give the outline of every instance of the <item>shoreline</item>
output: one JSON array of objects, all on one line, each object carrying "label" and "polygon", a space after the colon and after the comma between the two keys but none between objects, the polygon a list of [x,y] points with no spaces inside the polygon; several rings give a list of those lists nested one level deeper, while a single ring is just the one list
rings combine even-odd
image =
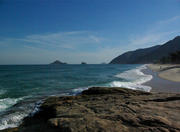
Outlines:
[{"label": "shoreline", "polygon": [[159,77],[164,79],[167,80],[175,82],[180,82],[180,64],[148,64],[147,67],[152,70],[152,71],[157,72],[157,73]]},{"label": "shoreline", "polygon": [[178,116],[180,111],[179,107],[180,99],[180,94],[166,93],[158,93],[144,92],[142,91],[116,87],[111,88],[109,87],[92,87],[87,90],[83,91],[80,95],[72,96],[54,97],[50,97],[46,99],[40,107],[41,110],[31,117],[27,117],[23,119],[22,123],[19,127],[6,129],[7,130],[0,130],[0,132],[19,132],[17,131],[26,132],[42,131],[51,132],[63,131],[72,132],[82,131],[87,132],[94,132],[102,131],[107,132],[112,131],[116,132],[123,131],[129,132],[136,131],[141,132],[148,131],[146,132],[155,131],[180,131],[180,117]]},{"label": "shoreline", "polygon": [[[178,93],[176,94],[180,93],[180,89],[177,87],[180,86],[180,82],[174,82],[163,79],[159,77],[157,72],[153,71],[146,65],[147,69],[144,69],[140,71],[143,72],[145,74],[151,75],[154,77],[149,81],[142,84],[143,85],[150,86],[152,88],[149,93],[151,94],[152,92],[153,94],[156,93],[158,94],[158,92],[163,93],[169,93],[167,94]],[[82,92],[83,94],[83,91],[87,91],[88,90],[83,90]],[[108,87],[112,89],[114,88],[112,87]],[[2,130],[6,130],[8,129],[4,129]],[[74,95],[77,96],[79,95]],[[0,131],[2,131],[1,129]]]},{"label": "shoreline", "polygon": [[180,82],[176,82],[172,81],[162,78],[159,76],[157,71],[153,70],[148,66],[146,67],[148,68],[141,71],[145,74],[153,75],[152,76],[154,77],[149,81],[144,83],[143,85],[146,85],[152,87],[152,88],[150,92],[158,92],[173,93],[180,93]]}]

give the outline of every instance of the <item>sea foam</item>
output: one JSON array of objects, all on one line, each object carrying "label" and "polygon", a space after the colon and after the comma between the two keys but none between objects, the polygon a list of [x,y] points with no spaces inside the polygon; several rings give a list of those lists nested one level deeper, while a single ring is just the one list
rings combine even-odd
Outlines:
[{"label": "sea foam", "polygon": [[18,112],[17,112],[10,114],[0,119],[0,130],[2,130],[8,128],[17,127],[25,116],[27,116],[27,114]]},{"label": "sea foam", "polygon": [[18,105],[18,103],[22,104],[20,102],[24,100],[27,96],[26,97],[16,98],[8,98],[0,99],[0,130],[2,130],[8,128],[17,127],[25,116],[27,116],[31,111],[31,106],[32,108],[31,104],[28,104],[24,103],[24,105]]},{"label": "sea foam", "polygon": [[5,99],[0,99],[0,112],[1,112],[12,106],[18,102],[20,100],[22,100],[22,98],[12,99],[14,98],[3,98]]},{"label": "sea foam", "polygon": [[129,70],[119,74],[115,75],[115,77],[120,78],[126,81],[114,81],[110,83],[109,84],[110,87],[122,87],[132,89],[145,91],[150,92],[151,88],[152,87],[148,86],[142,85],[146,82],[150,81],[152,79],[152,75],[148,75],[143,73],[142,70],[146,69],[147,68],[146,65],[142,65],[144,66],[140,66],[134,69]]},{"label": "sea foam", "polygon": [[150,81],[153,77],[152,75],[148,75],[143,73],[142,70],[148,69],[146,65],[141,65],[143,66],[139,66],[133,69],[125,71],[121,73],[115,75],[115,77],[119,78],[123,80],[126,80],[124,81],[113,81],[109,83],[105,84],[96,85],[92,85],[87,87],[82,87],[74,89],[73,90],[73,95],[79,94],[80,93],[84,90],[86,90],[91,87],[97,87],[95,86],[106,87],[120,87],[143,91],[150,92],[151,88],[152,87],[148,86],[142,85],[146,82]]}]

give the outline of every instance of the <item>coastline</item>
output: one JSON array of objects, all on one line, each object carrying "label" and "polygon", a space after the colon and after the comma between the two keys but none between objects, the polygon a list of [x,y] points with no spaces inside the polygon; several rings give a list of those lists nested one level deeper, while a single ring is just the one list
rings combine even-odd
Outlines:
[{"label": "coastline", "polygon": [[[150,79],[149,75],[145,75],[140,71],[146,67],[139,65],[104,65],[103,68],[104,68],[101,73],[99,77],[98,74],[94,74],[95,79],[94,80],[97,78],[102,82],[102,87],[121,87],[135,89],[141,90],[149,92],[151,88],[150,87],[141,85],[143,83],[149,80]],[[13,127],[19,125],[19,124],[24,117],[32,110],[36,107],[36,103],[35,102],[39,100],[38,99],[36,100],[33,96],[29,98],[27,99],[29,100],[23,99],[21,100],[23,101],[17,101],[14,106],[12,103],[12,107],[8,108],[12,111],[12,114],[8,111],[3,114],[0,115],[1,119],[0,120],[0,128],[1,130],[9,127]],[[74,95],[79,94],[84,90],[91,87],[96,86],[96,85],[88,85],[84,87],[76,87],[76,89],[69,90],[69,93],[67,90],[67,94],[62,94],[65,95]],[[63,93],[65,92],[59,92],[60,88],[53,96],[58,95]],[[97,72],[95,73],[98,73],[98,67],[102,68],[101,64],[100,66],[95,66],[95,68]],[[56,89],[56,85],[53,85],[51,89],[57,90]],[[108,71],[107,75],[105,74],[103,75],[104,71]],[[86,68],[90,67],[91,69],[92,65],[87,65]],[[86,82],[87,81],[83,78],[82,83]],[[32,83],[37,80],[32,78]],[[88,79],[88,75],[87,75],[83,77]],[[38,70],[36,73],[37,76],[39,76]],[[53,84],[60,84],[55,81]],[[34,87],[38,87],[37,83]],[[65,89],[68,85],[64,85]],[[102,79],[104,79],[104,75],[105,75],[105,81]],[[48,78],[46,82],[50,81],[49,80]],[[48,82],[46,87],[44,88],[48,87]],[[14,101],[14,98],[10,99]],[[48,95],[46,96],[51,96],[51,95],[52,94]],[[29,103],[32,101],[32,104]],[[55,79],[57,78],[51,77]],[[33,104],[35,103],[35,107]],[[110,71],[111,74],[109,74]],[[75,75],[76,77],[75,73],[73,76]],[[93,80],[92,77],[91,80]],[[31,108],[28,107],[31,106]],[[71,68],[74,69],[76,68]],[[128,81],[123,81],[126,80]],[[20,109],[23,108],[22,110]]]},{"label": "coastline", "polygon": [[145,74],[149,74],[153,76],[153,78],[149,81],[143,84],[151,87],[152,87],[152,88],[150,92],[159,92],[174,93],[180,93],[180,82],[168,80],[163,78],[160,75],[159,77],[159,72],[156,70],[151,69],[151,66],[150,68],[148,64],[147,69],[142,70],[143,73]]},{"label": "coastline", "polygon": [[[140,71],[147,75],[151,75],[153,76],[152,80],[149,81],[142,84],[144,85],[152,87],[151,91],[145,96],[149,95],[153,94],[152,98],[154,99],[154,95],[156,95],[157,98],[162,96],[161,95],[163,94],[163,98],[165,98],[165,94],[170,95],[178,95],[178,99],[179,97],[180,89],[178,87],[180,84],[179,82],[174,82],[167,80],[163,79],[159,77],[157,72],[153,71],[146,65],[147,69],[141,69]],[[104,88],[99,87],[100,90],[97,90],[96,88],[96,95],[99,91],[99,93],[104,94]],[[75,99],[79,99],[75,97],[79,97],[79,94],[75,96],[65,97],[61,97],[66,99],[67,98],[71,98],[71,97]],[[132,90],[125,89],[127,90],[120,91],[122,92],[126,91],[128,94],[128,96],[131,95],[131,91]],[[90,100],[94,98],[94,95],[88,95],[90,99]],[[112,88],[108,87],[110,89],[115,89],[115,91],[120,89],[122,88],[115,88],[117,87]],[[114,93],[111,93],[111,91],[109,91],[110,96],[114,96]],[[67,99],[66,106],[67,105],[69,105],[69,100]],[[10,128],[11,130],[15,130],[19,128]],[[127,95],[123,93],[124,98],[126,98]],[[96,106],[92,106],[92,109],[96,109]],[[4,129],[4,131],[2,130],[0,131],[4,132],[5,131],[9,129]],[[81,93],[84,93],[84,91],[89,91],[89,89],[87,90],[85,90]],[[22,122],[26,122],[25,120],[30,117],[28,117]],[[130,103],[134,102],[131,99]],[[55,96],[54,98],[60,98],[56,96]],[[69,116],[70,115],[71,117],[71,113],[67,115]],[[142,91],[138,93],[144,94],[142,93]],[[44,103],[41,107],[41,110],[43,105],[44,107]],[[133,94],[132,94],[133,97],[135,95]],[[56,100],[53,101],[55,101],[54,103],[56,103]],[[53,103],[53,102],[50,101],[50,103]],[[13,131],[13,132],[17,132],[18,130],[17,131]],[[78,104],[79,104],[78,100],[77,103]],[[23,126],[23,127],[25,126],[21,125],[19,126]],[[113,100],[117,100],[117,97],[116,99]],[[137,94],[138,96],[140,95],[138,94]],[[85,104],[88,105],[88,104],[89,103]],[[138,90],[133,90],[136,91]],[[99,99],[101,98],[100,96]],[[112,104],[115,105],[117,104]],[[41,114],[40,117],[42,116]],[[90,89],[92,89],[91,87]],[[147,97],[143,97],[145,98]],[[143,99],[142,101],[144,101]],[[99,105],[98,103],[97,105]],[[50,107],[52,107],[51,105]],[[104,105],[103,107],[105,107]],[[122,107],[124,107],[123,105]],[[95,101],[96,103],[96,100]]]},{"label": "coastline", "polygon": [[40,107],[40,111],[35,114],[34,116],[25,118],[20,126],[16,128],[10,128],[5,130],[1,130],[0,132],[33,132],[38,131],[55,132],[59,131],[68,132],[75,132],[79,131],[88,132],[97,132],[101,131],[108,132],[112,131],[117,132],[125,131],[128,132],[136,131],[141,132],[148,131],[146,132],[159,131],[180,131],[180,119],[179,112],[180,94],[166,93],[153,93],[116,87],[112,88],[108,87],[92,87],[87,90],[83,91],[82,94],[74,96],[54,97],[50,97],[46,99]]},{"label": "coastline", "polygon": [[180,82],[180,64],[150,64],[148,65],[147,65],[151,70],[157,72],[159,77],[161,78],[175,82]]}]

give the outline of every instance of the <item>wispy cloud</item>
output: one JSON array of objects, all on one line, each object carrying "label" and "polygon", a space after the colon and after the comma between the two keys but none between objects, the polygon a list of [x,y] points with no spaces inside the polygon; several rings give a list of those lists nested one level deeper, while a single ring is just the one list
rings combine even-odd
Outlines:
[{"label": "wispy cloud", "polygon": [[146,47],[159,44],[162,44],[166,42],[174,37],[180,33],[180,30],[177,29],[176,26],[180,27],[179,21],[180,23],[180,16],[175,16],[164,20],[162,20],[155,22],[149,30],[143,32],[143,34],[141,34],[131,35],[129,40],[129,44],[137,48],[142,47]]},{"label": "wispy cloud", "polygon": [[148,33],[144,35],[140,36],[136,36],[136,37],[130,39],[130,44],[137,46],[144,46],[142,45],[146,46],[153,45],[162,44],[168,40],[166,39],[170,37],[168,36],[172,36],[172,34],[178,33],[174,31],[171,32],[162,32],[152,33]]},{"label": "wispy cloud", "polygon": [[39,47],[47,49],[51,48],[66,49],[77,49],[82,46],[93,45],[99,44],[105,40],[103,38],[98,36],[97,33],[93,32],[85,31],[72,31],[70,32],[58,32],[54,33],[38,34],[29,35],[21,38],[6,38],[0,41],[0,44],[3,45],[22,45],[26,47],[28,46],[30,47],[39,48]]},{"label": "wispy cloud", "polygon": [[170,24],[173,22],[178,21],[176,20],[180,20],[180,15],[176,16],[174,16],[165,20],[161,20],[157,22],[157,25]]},{"label": "wispy cloud", "polygon": [[[103,43],[105,39],[103,37],[99,37],[99,34],[95,32],[85,31],[72,31],[70,32],[61,32],[53,33],[39,34],[29,35],[24,37],[18,38],[6,38],[0,41],[0,46],[3,47],[1,46],[7,47],[1,54],[8,56],[8,60],[11,60],[12,63],[15,60],[16,63],[21,63],[20,61],[26,62],[28,57],[32,59],[34,63],[44,63],[54,61],[52,60],[57,59],[70,63],[79,63],[86,60],[90,63],[97,63],[102,61],[103,60],[105,61],[110,59],[114,51],[110,50],[109,53],[109,57],[107,57],[108,55],[103,52],[104,51],[108,51],[104,48],[101,48]],[[17,58],[17,60],[13,59],[11,58]],[[40,60],[40,62],[37,61]],[[6,61],[3,62],[6,63]]]},{"label": "wispy cloud", "polygon": [[95,44],[100,43],[103,39],[97,36],[96,33],[92,32],[84,31],[74,31],[70,32],[59,32],[55,33],[41,34],[30,35],[23,37],[25,38],[13,39],[20,42],[33,44],[34,47],[40,46],[40,45],[44,46],[53,47],[57,48],[74,49],[79,46],[89,44]]},{"label": "wispy cloud", "polygon": [[93,35],[91,35],[90,38],[91,39],[98,43],[102,41],[100,40],[104,40],[101,38],[97,37]]}]

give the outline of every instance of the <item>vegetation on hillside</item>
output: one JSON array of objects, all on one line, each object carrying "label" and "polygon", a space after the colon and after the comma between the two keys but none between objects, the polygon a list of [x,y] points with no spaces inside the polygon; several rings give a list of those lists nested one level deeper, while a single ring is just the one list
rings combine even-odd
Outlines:
[{"label": "vegetation on hillside", "polygon": [[[161,60],[163,62],[168,62],[169,59],[170,59],[170,63],[172,60],[172,63],[179,63],[179,61],[175,52],[178,51],[180,51],[180,36],[178,36],[173,39],[161,45],[157,45],[155,46],[143,49],[138,49],[134,51],[130,51],[123,54],[113,59],[110,63],[111,64],[144,64],[158,62]],[[166,58],[166,57],[173,53],[171,57],[170,55],[170,58]]]},{"label": "vegetation on hillside", "polygon": [[180,64],[180,50],[172,53],[171,53],[166,57],[164,57],[160,59],[160,63],[166,64],[167,63]]}]

